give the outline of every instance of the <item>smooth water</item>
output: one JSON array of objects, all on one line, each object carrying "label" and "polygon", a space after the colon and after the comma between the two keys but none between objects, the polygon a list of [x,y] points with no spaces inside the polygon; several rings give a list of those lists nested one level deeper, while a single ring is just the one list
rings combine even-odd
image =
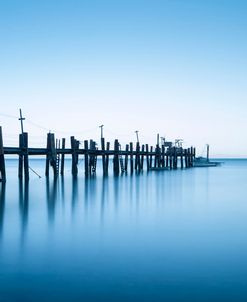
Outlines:
[{"label": "smooth water", "polygon": [[[54,182],[52,176],[48,182],[44,176],[40,179],[32,173],[29,185],[19,184],[17,177],[17,161],[10,159],[7,163],[7,182],[5,188],[0,183],[0,301],[186,301],[247,301],[247,164],[247,160],[225,160],[225,164],[220,167],[143,173],[103,178],[100,171],[95,178],[84,179],[81,164],[79,178],[73,180],[69,171],[69,162],[67,162],[66,175]],[[43,160],[32,160],[30,166],[43,176],[45,165]]]}]

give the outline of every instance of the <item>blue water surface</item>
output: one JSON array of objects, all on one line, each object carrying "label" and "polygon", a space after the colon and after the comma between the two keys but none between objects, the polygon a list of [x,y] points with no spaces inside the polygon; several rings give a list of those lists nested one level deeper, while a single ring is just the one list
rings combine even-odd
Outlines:
[{"label": "blue water surface", "polygon": [[17,176],[17,161],[10,158],[7,162],[7,182],[5,186],[0,183],[0,301],[189,301],[247,301],[247,160],[224,160],[222,167],[179,169],[174,171],[146,172],[139,174],[102,177],[100,169],[95,177],[85,178],[83,174],[83,161],[79,166],[79,174],[77,179],[73,179],[70,172],[70,161],[66,161],[65,176],[54,182],[52,174],[48,180],[44,176],[45,160],[30,160],[30,166],[43,177],[39,179],[31,170],[29,184],[19,183]]}]

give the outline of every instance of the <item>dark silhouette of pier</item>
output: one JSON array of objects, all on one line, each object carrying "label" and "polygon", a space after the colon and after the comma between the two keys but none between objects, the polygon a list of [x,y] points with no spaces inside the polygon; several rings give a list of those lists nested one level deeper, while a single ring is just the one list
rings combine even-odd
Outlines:
[{"label": "dark silhouette of pier", "polygon": [[0,126],[0,178],[2,182],[6,182],[5,155],[16,155],[19,157],[18,174],[19,178],[29,180],[29,169],[30,171],[29,160],[30,156],[46,156],[45,175],[49,177],[51,169],[55,178],[59,176],[59,174],[64,175],[64,163],[66,155],[72,157],[71,172],[73,176],[77,176],[78,172],[78,165],[79,157],[84,157],[84,170],[85,176],[89,176],[95,174],[97,169],[97,159],[102,158],[102,165],[103,175],[107,175],[109,170],[109,159],[113,158],[113,169],[114,175],[130,172],[148,170],[170,170],[179,168],[188,168],[193,167],[193,163],[196,151],[194,147],[187,148],[168,142],[159,143],[159,135],[157,138],[157,142],[156,146],[150,146],[147,144],[140,144],[139,139],[135,145],[131,142],[123,149],[118,140],[119,139],[115,139],[112,150],[109,142],[105,142],[105,138],[101,136],[101,145],[99,148],[94,140],[85,140],[81,146],[80,141],[73,136],[70,137],[70,146],[66,148],[66,141],[64,137],[61,141],[56,139],[54,133],[48,133],[46,147],[42,148],[33,148],[28,145],[28,133],[24,132],[19,135],[19,147],[6,147],[3,143],[2,129]]}]

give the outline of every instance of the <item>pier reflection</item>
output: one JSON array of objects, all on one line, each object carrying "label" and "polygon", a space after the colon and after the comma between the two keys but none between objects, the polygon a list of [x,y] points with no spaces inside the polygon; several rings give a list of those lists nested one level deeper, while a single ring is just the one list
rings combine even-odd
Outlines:
[{"label": "pier reflection", "polygon": [[4,221],[4,216],[5,204],[5,200],[6,184],[4,183],[0,183],[0,238],[1,240],[2,236]]},{"label": "pier reflection", "polygon": [[[78,198],[78,178],[76,177],[72,177],[72,191],[71,189],[72,193],[71,204],[72,209],[72,213],[73,215],[77,204]],[[62,190],[64,190],[63,188]]]},{"label": "pier reflection", "polygon": [[84,183],[84,202],[86,212],[88,208],[88,207],[93,205],[95,203],[96,195],[96,191],[97,177],[86,177]]},{"label": "pier reflection", "polygon": [[[48,215],[48,221],[50,225],[53,224],[55,216],[56,205],[57,197],[58,179],[54,179],[50,181],[48,177],[46,180],[46,196]],[[62,184],[64,184],[63,181]]]},{"label": "pier reflection", "polygon": [[19,180],[19,208],[21,227],[21,242],[23,243],[25,236],[28,224],[28,220],[29,204],[29,183],[30,182],[26,181]]}]

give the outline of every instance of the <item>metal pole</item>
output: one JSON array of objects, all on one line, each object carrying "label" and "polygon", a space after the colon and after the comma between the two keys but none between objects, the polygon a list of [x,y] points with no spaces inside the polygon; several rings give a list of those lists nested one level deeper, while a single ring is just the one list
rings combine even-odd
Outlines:
[{"label": "metal pole", "polygon": [[139,131],[137,129],[135,132],[136,134],[138,144],[139,142],[139,136],[138,135]]},{"label": "metal pole", "polygon": [[23,134],[24,133],[23,126],[23,121],[26,119],[22,117],[22,111],[23,110],[19,109],[20,113],[20,118],[19,119],[21,123],[21,133]]},{"label": "metal pole", "polygon": [[101,140],[103,137],[103,129],[104,125],[100,125],[99,128],[101,128]]}]

